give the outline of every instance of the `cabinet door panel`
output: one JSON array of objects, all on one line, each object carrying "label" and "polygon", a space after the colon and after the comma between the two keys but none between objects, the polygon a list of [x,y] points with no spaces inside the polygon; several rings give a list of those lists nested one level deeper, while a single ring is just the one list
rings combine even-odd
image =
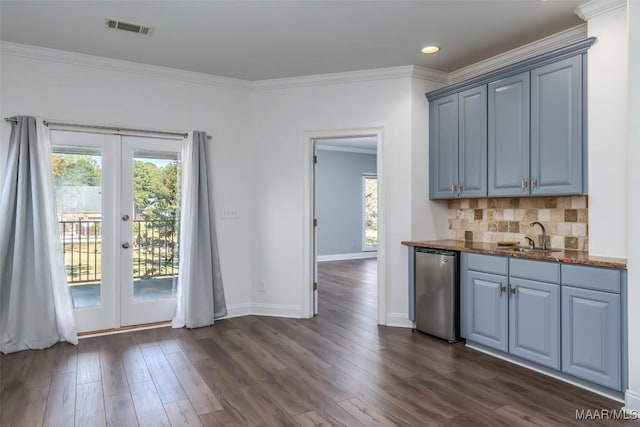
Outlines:
[{"label": "cabinet door panel", "polygon": [[531,71],[531,195],[562,194],[582,194],[583,145],[582,124],[582,56],[575,56]]},{"label": "cabinet door panel", "polygon": [[525,359],[556,369],[560,369],[560,286],[553,284],[528,280],[510,278],[510,286],[516,293],[510,293],[509,312],[509,352]]},{"label": "cabinet door panel", "polygon": [[501,287],[507,288],[507,277],[473,271],[466,271],[467,289],[469,293],[467,301],[469,313],[468,326],[468,339],[505,352],[508,350],[508,320],[507,313],[508,305],[507,293],[499,291]]},{"label": "cabinet door panel", "polygon": [[621,390],[620,317],[620,296],[616,294],[564,286],[562,290],[562,332],[563,336],[562,351],[562,368],[563,372],[618,390]]},{"label": "cabinet door panel", "polygon": [[529,194],[529,187],[522,188],[522,180],[529,180],[529,144],[530,140],[529,129],[530,120],[529,115],[530,104],[529,71],[488,84],[488,196],[504,196],[511,195],[520,196]]},{"label": "cabinet door panel", "polygon": [[458,183],[463,187],[458,197],[487,197],[487,98],[486,85],[459,93],[459,176]]},{"label": "cabinet door panel", "polygon": [[429,172],[430,199],[448,199],[457,198],[457,193],[452,192],[452,186],[458,182],[458,93],[444,98],[430,102],[430,117]]}]

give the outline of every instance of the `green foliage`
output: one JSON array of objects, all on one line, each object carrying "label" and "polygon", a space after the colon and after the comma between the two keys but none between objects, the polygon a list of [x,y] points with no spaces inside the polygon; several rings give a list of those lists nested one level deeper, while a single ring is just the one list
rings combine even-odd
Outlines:
[{"label": "green foliage", "polygon": [[133,275],[139,275],[144,278],[167,274],[170,269],[172,270],[176,267],[178,262],[177,251],[162,248],[173,248],[177,242],[177,222],[179,194],[178,178],[179,174],[179,163],[175,161],[161,167],[151,162],[134,160],[134,203],[136,218],[142,218],[144,221],[138,223],[135,231],[136,243],[140,248],[144,258],[154,260],[150,263],[144,263],[144,271],[135,271]]},{"label": "green foliage", "polygon": [[134,202],[136,213],[146,220],[152,221],[155,220],[162,221],[176,221],[178,194],[178,162],[173,162],[161,167],[157,167],[154,163],[137,160],[134,163]]},{"label": "green foliage", "polygon": [[365,179],[365,230],[366,244],[372,246],[377,246],[378,215],[377,200],[377,177],[369,177]]},{"label": "green foliage", "polygon": [[97,161],[93,158],[87,155],[65,154],[52,154],[52,167],[54,179],[54,185],[59,186],[101,186],[101,169]]}]

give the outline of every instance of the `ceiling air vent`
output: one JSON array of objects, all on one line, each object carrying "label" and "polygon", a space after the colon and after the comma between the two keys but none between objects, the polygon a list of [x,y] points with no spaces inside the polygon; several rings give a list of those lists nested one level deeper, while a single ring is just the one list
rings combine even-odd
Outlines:
[{"label": "ceiling air vent", "polygon": [[143,35],[151,36],[155,27],[152,27],[136,24],[121,21],[107,18],[105,21],[105,27],[118,30],[126,31]]}]

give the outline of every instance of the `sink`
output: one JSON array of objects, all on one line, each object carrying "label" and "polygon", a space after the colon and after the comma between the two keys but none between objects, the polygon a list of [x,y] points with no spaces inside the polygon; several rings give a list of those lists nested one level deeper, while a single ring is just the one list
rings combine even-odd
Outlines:
[{"label": "sink", "polygon": [[529,253],[538,254],[547,254],[555,252],[561,252],[561,250],[553,249],[532,248],[524,247],[512,247],[510,248],[505,248],[506,251],[515,252]]}]

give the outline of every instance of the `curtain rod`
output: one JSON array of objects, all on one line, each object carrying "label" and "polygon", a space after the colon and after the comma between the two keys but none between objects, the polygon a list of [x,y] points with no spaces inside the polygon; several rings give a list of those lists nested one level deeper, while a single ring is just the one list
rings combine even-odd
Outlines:
[{"label": "curtain rod", "polygon": [[[42,122],[47,126],[51,125],[87,128],[91,129],[108,130],[112,130],[118,132],[123,131],[143,133],[160,135],[164,135],[179,136],[185,138],[189,135],[188,134],[179,132],[159,131],[154,130],[140,129],[121,127],[106,126],[96,125],[88,125],[72,123],[68,123],[48,121]],[[17,118],[13,117],[8,117],[3,120],[10,122],[17,123]],[[211,139],[211,136],[207,135],[207,139]]]}]

